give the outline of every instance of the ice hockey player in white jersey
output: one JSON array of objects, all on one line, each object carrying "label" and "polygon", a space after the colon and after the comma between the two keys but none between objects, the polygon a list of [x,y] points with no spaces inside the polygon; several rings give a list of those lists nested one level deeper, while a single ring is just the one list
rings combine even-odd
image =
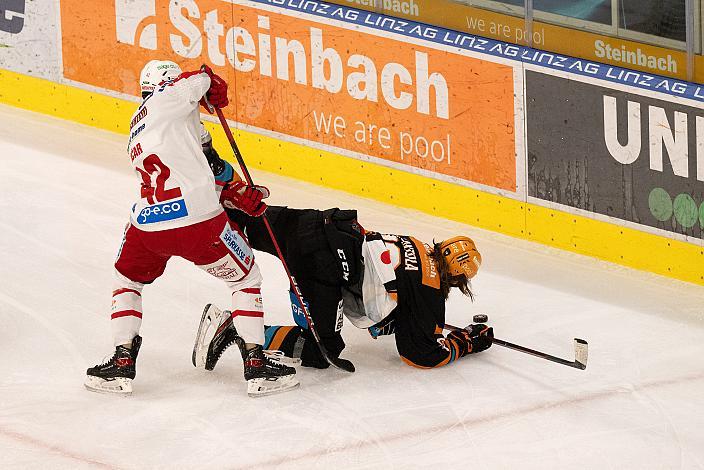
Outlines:
[{"label": "ice hockey player in white jersey", "polygon": [[[268,192],[265,188],[248,186],[231,172],[220,173],[217,182],[203,148],[203,129],[200,119],[199,105],[208,102],[219,109],[228,105],[227,83],[206,66],[202,70],[182,73],[178,65],[169,61],[149,61],[140,75],[143,101],[131,119],[128,153],[132,165],[141,181],[141,198],[132,206],[131,219],[125,231],[114,267],[115,280],[110,319],[116,353],[107,362],[88,369],[85,385],[89,390],[130,395],[136,372],[136,362],[142,340],[139,334],[142,318],[142,289],[163,274],[168,260],[173,256],[185,258],[213,276],[223,280],[232,292],[232,310],[228,315],[242,340],[241,347],[249,396],[257,396],[288,390],[298,385],[294,369],[268,359],[261,350],[264,339],[263,307],[260,289],[262,278],[251,248],[237,226],[228,219],[221,204],[222,197],[228,205],[252,216],[260,216],[267,207],[261,200]],[[223,318],[203,318],[201,324],[203,338],[212,338]]]}]

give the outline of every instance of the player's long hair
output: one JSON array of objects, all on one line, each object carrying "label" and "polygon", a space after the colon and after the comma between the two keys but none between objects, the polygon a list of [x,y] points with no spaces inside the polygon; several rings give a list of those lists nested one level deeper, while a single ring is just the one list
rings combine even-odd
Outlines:
[{"label": "player's long hair", "polygon": [[440,248],[440,243],[434,243],[431,255],[436,263],[440,277],[440,285],[441,293],[446,301],[449,296],[450,288],[454,287],[458,288],[462,293],[473,301],[474,300],[474,296],[471,290],[470,281],[465,275],[458,275],[454,276],[449,273],[449,266]]}]

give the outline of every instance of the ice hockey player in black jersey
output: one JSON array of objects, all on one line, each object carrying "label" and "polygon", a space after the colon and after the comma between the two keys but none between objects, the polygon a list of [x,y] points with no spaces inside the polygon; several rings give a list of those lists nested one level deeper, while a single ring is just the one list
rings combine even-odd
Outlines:
[{"label": "ice hockey player in black jersey", "polygon": [[[445,365],[465,355],[482,351],[492,346],[493,329],[483,324],[469,325],[464,329],[444,335],[445,303],[451,289],[456,288],[472,299],[469,282],[481,265],[481,257],[470,237],[458,236],[430,245],[406,235],[385,235],[365,231],[356,220],[356,211],[335,209],[323,211],[269,206],[267,213],[284,256],[300,288],[322,342],[331,357],[338,358],[345,345],[340,333],[344,314],[356,327],[367,328],[373,338],[393,334],[401,359],[409,365],[421,368],[431,368]],[[322,368],[329,367],[317,348],[293,295],[292,306],[297,326],[270,326],[266,328],[264,349],[281,351],[288,357],[300,358],[303,366]],[[196,343],[195,352],[205,359],[198,364],[212,370],[225,349],[236,341],[236,333],[230,325],[223,324],[209,346]],[[277,255],[261,220],[231,209],[227,214],[244,228],[253,248]]]}]

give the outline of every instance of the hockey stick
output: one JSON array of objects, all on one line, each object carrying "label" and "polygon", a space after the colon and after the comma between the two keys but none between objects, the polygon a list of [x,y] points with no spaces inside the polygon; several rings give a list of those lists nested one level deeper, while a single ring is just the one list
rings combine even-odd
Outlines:
[{"label": "hockey stick", "polygon": [[[355,371],[353,364],[347,361],[343,362],[331,359],[326,350],[322,344],[313,320],[308,309],[303,301],[301,292],[291,273],[276,239],[272,228],[265,212],[261,217],[268,232],[277,254],[284,268],[293,291],[300,305],[314,339],[324,359],[331,365],[339,369],[351,373]],[[216,108],[206,101],[209,111],[215,111],[226,134],[238,163],[248,185],[253,186],[253,182],[230,128],[220,108]]]},{"label": "hockey stick", "polygon": [[[575,360],[571,361],[554,356],[506,341],[497,338],[493,338],[492,343],[507,348],[511,349],[564,365],[582,370],[586,369],[588,356],[588,342],[582,339],[574,338]],[[444,329],[455,330],[462,329],[446,323]]]}]

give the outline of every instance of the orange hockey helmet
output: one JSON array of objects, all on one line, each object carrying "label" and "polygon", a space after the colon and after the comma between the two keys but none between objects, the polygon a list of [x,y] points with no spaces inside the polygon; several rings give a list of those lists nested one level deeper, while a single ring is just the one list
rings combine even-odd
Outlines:
[{"label": "orange hockey helmet", "polygon": [[474,243],[469,237],[463,236],[457,236],[443,241],[439,244],[441,252],[449,267],[449,271],[450,275],[455,276],[464,274],[468,279],[474,278],[483,260]]}]

